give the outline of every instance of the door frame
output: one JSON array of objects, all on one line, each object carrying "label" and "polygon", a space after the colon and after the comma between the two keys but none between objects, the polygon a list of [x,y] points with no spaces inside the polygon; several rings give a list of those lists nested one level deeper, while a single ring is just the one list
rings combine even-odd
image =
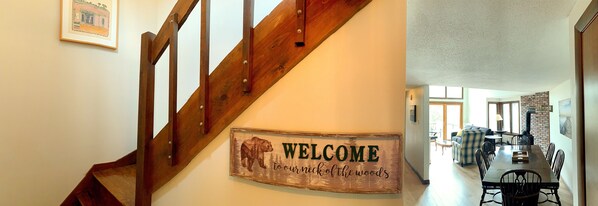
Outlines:
[{"label": "door frame", "polygon": [[584,91],[583,72],[582,49],[582,44],[581,40],[582,34],[587,28],[598,16],[598,0],[592,0],[589,5],[576,24],[574,29],[575,51],[575,85],[576,101],[577,124],[575,128],[575,132],[578,139],[576,146],[577,148],[577,156],[579,159],[580,163],[577,168],[579,195],[579,205],[586,205],[586,186],[585,182],[586,180],[585,141],[584,130],[585,132],[584,111]]},{"label": "door frame", "polygon": [[463,112],[464,114],[463,107],[463,103],[461,102],[452,102],[434,101],[435,102],[430,101],[428,107],[434,105],[442,105],[443,107],[443,132],[442,137],[446,137],[450,138],[451,137],[447,136],[447,105],[459,105],[460,107],[460,128],[463,128]]}]

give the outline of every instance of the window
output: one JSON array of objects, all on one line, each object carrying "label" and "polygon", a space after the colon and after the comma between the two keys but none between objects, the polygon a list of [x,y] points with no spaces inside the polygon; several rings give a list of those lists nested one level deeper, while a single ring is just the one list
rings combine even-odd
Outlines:
[{"label": "window", "polygon": [[[519,109],[520,104],[516,101],[517,102],[488,102],[488,127],[494,131],[505,131],[508,133],[520,133],[520,107]],[[499,117],[502,119],[500,121]]]},{"label": "window", "polygon": [[444,99],[463,99],[463,88],[461,87],[457,87],[439,86],[435,86],[431,85],[430,87],[429,85],[429,97],[431,98]]},{"label": "window", "polygon": [[488,128],[489,128],[493,131],[497,131],[498,127],[498,125],[496,117],[497,117],[496,114],[498,114],[497,107],[497,103],[489,103],[488,108]]}]

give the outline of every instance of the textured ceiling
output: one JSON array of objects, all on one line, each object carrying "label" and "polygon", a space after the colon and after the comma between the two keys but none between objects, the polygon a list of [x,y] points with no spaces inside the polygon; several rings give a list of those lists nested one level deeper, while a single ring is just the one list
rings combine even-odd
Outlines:
[{"label": "textured ceiling", "polygon": [[532,92],[546,91],[569,78],[569,47],[568,14],[576,0],[408,0],[407,13],[407,86],[433,85],[461,86],[471,88],[493,89],[513,91]]}]

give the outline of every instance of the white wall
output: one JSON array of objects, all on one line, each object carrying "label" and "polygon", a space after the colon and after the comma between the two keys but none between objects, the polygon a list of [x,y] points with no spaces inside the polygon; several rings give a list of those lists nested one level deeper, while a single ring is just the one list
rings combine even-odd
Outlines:
[{"label": "white wall", "polygon": [[[430,141],[429,132],[429,86],[423,86],[407,90],[406,95],[405,130],[405,159],[413,168],[419,177],[423,180],[429,180]],[[416,105],[416,117],[417,121],[415,122],[410,121],[410,114],[409,112],[412,105]]]},{"label": "white wall", "polygon": [[93,164],[115,160],[134,150],[136,146],[140,37],[143,32],[156,29],[155,22],[156,5],[154,1],[138,0],[120,1],[119,43],[117,51],[98,47],[59,41],[60,1],[37,1],[3,0],[0,15],[0,105],[0,164],[2,168],[0,175],[0,205],[59,205]]},{"label": "white wall", "polygon": [[[324,132],[397,132],[404,133],[405,103],[404,95],[405,87],[405,69],[406,1],[373,1],[334,34],[248,108],[245,112],[232,123],[230,127],[243,127]],[[154,205],[240,205],[244,204],[257,205],[367,205],[402,205],[402,195],[363,195],[322,192],[266,185],[229,176],[229,127],[211,143],[177,176],[154,194]]]},{"label": "white wall", "polygon": [[559,114],[560,110],[559,105],[559,101],[571,98],[571,81],[567,80],[549,91],[549,101],[553,108],[553,112],[550,113],[550,141],[555,144],[555,154],[561,148],[565,153],[565,162],[561,174],[561,178],[569,189],[574,181],[574,176],[577,170],[574,166],[574,159],[575,155],[572,151],[572,139],[561,134],[559,128],[560,128],[559,121]]},{"label": "white wall", "polygon": [[[570,13],[568,18],[569,24],[568,28],[569,32],[569,45],[570,62],[569,66],[571,86],[571,90],[572,107],[573,113],[572,115],[573,119],[573,123],[572,127],[575,128],[577,127],[577,123],[576,119],[578,114],[576,105],[578,95],[575,89],[575,84],[577,83],[575,80],[575,44],[574,27],[577,22],[592,0],[577,0],[573,8]],[[579,201],[585,191],[581,188],[579,188],[581,184],[579,183],[580,179],[578,179],[580,173],[585,172],[578,169],[581,164],[580,161],[581,157],[576,155],[573,161],[571,166],[576,169],[572,179],[576,180],[569,186],[572,188],[572,192],[574,200],[574,205],[579,205]],[[580,144],[577,134],[574,132],[572,136],[573,151],[579,151],[578,145]]]}]

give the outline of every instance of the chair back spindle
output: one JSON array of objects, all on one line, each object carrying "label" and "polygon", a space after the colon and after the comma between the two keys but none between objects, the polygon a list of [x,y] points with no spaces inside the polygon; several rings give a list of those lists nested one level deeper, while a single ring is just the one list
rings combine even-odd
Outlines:
[{"label": "chair back spindle", "polygon": [[502,192],[503,205],[509,206],[510,205],[537,205],[540,191],[540,184],[542,180],[541,176],[537,172],[529,170],[512,170],[507,172],[501,176],[500,184],[501,194]]},{"label": "chair back spindle", "polygon": [[563,165],[564,164],[565,154],[563,150],[559,149],[556,154],[554,162],[552,165],[552,170],[557,178],[558,179],[560,180],[560,176]]},{"label": "chair back spindle", "polygon": [[554,143],[550,143],[546,154],[546,159],[550,166],[551,165],[552,167],[553,162],[552,162],[555,150],[555,145]]},{"label": "chair back spindle", "polygon": [[496,155],[495,152],[495,146],[491,142],[487,141],[486,140],[482,146],[483,156],[485,160],[487,169],[489,168]]},{"label": "chair back spindle", "polygon": [[485,161],[484,157],[483,159],[483,154],[482,150],[478,149],[477,149],[475,153],[475,157],[476,161],[479,171],[481,180],[484,178],[487,171],[487,167]]}]

